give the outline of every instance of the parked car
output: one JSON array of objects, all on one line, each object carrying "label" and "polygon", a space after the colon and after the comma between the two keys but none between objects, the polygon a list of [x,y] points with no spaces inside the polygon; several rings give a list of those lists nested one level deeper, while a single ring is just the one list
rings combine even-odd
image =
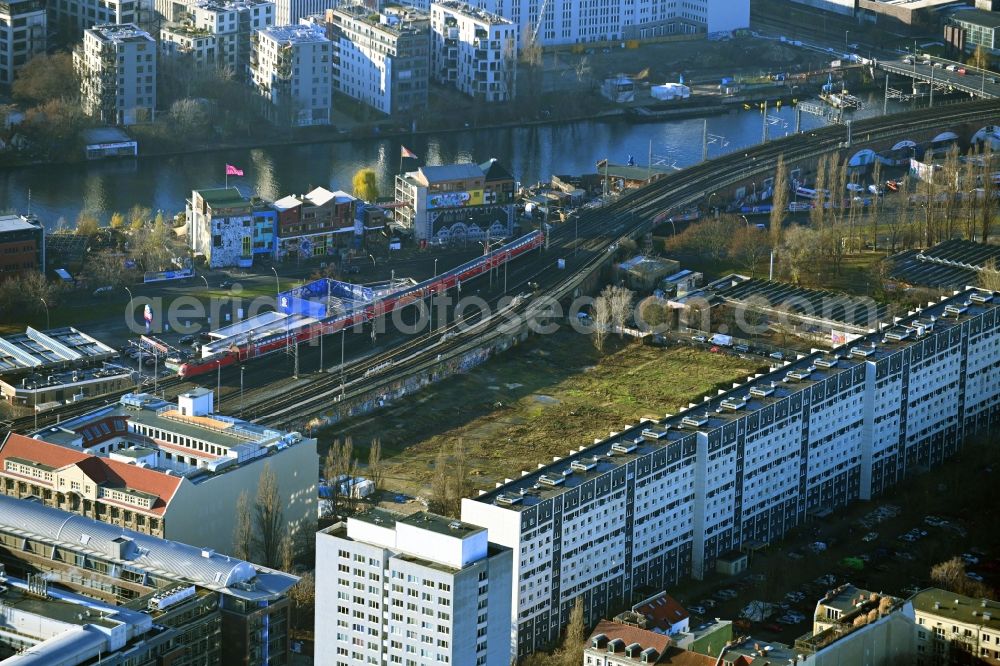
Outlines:
[{"label": "parked car", "polygon": [[971,553],[964,553],[960,556],[967,565],[975,565],[979,563],[979,558]]},{"label": "parked car", "polygon": [[697,603],[701,606],[703,606],[708,609],[712,609],[716,607],[716,600],[709,598],[701,600]]},{"label": "parked car", "polygon": [[739,594],[733,589],[726,588],[716,591],[713,596],[717,599],[722,600],[728,600],[735,599]]},{"label": "parked car", "polygon": [[878,539],[879,536],[878,532],[869,532],[862,537],[862,541],[867,542],[872,542]]},{"label": "parked car", "polygon": [[233,281],[229,280],[225,280],[219,284],[219,288],[222,289],[231,289],[234,285]]},{"label": "parked car", "polygon": [[966,572],[966,577],[973,581],[980,582],[984,581],[983,577],[977,573],[973,572]]},{"label": "parked car", "polygon": [[784,360],[784,355],[780,352],[773,352],[769,354],[769,358],[771,358],[779,361]]},{"label": "parked car", "polygon": [[703,343],[707,342],[707,338],[705,336],[701,335],[696,335],[691,338],[693,342]]},{"label": "parked car", "polygon": [[179,344],[189,345],[195,341],[194,335],[183,335],[179,340]]},{"label": "parked car", "polygon": [[738,344],[734,346],[734,350],[738,352],[745,353],[749,351],[749,346],[744,344]]},{"label": "parked car", "polygon": [[705,615],[707,612],[705,608],[701,606],[695,605],[693,606],[688,606],[687,609],[689,612],[698,615]]},{"label": "parked car", "polygon": [[350,265],[345,267],[344,273],[348,275],[355,275],[361,273],[361,268],[356,265]]}]

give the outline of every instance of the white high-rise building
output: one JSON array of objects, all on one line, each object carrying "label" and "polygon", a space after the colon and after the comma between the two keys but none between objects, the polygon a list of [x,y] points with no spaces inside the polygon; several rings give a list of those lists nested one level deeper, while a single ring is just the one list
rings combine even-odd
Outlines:
[{"label": "white high-rise building", "polygon": [[439,82],[455,86],[458,90],[477,99],[488,102],[505,102],[514,98],[515,92],[518,36],[516,25],[503,17],[455,0],[445,0],[431,3],[431,75]]},{"label": "white high-rise building", "polygon": [[414,666],[449,664],[457,666],[510,666],[511,578],[511,550],[488,542],[486,529],[425,512],[405,516],[381,509],[372,509],[316,533],[316,662],[317,666],[361,666],[369,664],[407,664]]},{"label": "white high-rise building", "polygon": [[331,22],[335,49],[334,84],[337,90],[388,115],[415,112],[426,108],[428,97],[429,40],[428,17],[412,10],[374,15],[364,5],[352,5],[328,12],[328,18]]},{"label": "white high-rise building", "polygon": [[317,14],[322,14],[326,9],[338,7],[342,4],[340,0],[275,0],[276,10],[276,25],[290,25],[297,24],[302,18]]},{"label": "white high-rise building", "polygon": [[332,96],[331,68],[332,44],[320,27],[313,25],[271,27],[254,33],[250,68],[251,80],[258,93],[267,101],[267,108],[270,118],[280,124],[299,126],[330,124]]},{"label": "white high-rise building", "polygon": [[532,40],[542,46],[553,46],[650,38],[674,34],[714,33],[749,27],[749,0],[685,0],[681,2],[659,2],[655,0],[477,0],[476,6],[509,19],[518,25],[520,36],[519,47]]},{"label": "white high-rise building", "polygon": [[228,68],[241,80],[245,79],[247,66],[250,60],[252,32],[272,26],[275,22],[275,4],[269,0],[199,0],[190,6],[187,13],[189,17],[180,24],[161,29],[160,51],[166,56],[190,55],[195,65]]},{"label": "white high-rise building", "polygon": [[518,657],[556,640],[577,597],[582,597],[589,622],[631,601],[637,587],[668,587],[684,576],[703,577],[726,553],[754,548],[780,538],[791,527],[857,500],[874,498],[910,475],[929,469],[955,453],[967,436],[1000,425],[1000,296],[972,288],[830,352],[813,353],[675,415],[634,426],[473,499],[462,500],[462,520],[488,528],[490,540],[513,549],[512,638]]},{"label": "white high-rise building", "polygon": [[82,108],[85,113],[107,124],[129,125],[153,120],[156,104],[156,43],[150,35],[133,24],[96,25],[85,31],[82,47],[73,53],[74,67],[80,79]]},{"label": "white high-rise building", "polygon": [[13,82],[17,71],[35,55],[46,51],[47,39],[47,18],[45,1],[39,0],[8,0],[0,4],[0,87],[8,88]]}]

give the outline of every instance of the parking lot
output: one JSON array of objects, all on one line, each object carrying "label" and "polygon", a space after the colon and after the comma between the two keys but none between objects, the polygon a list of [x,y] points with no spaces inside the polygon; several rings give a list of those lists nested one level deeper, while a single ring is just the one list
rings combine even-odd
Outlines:
[{"label": "parking lot", "polygon": [[[906,481],[899,491],[876,501],[860,502],[798,528],[784,540],[752,555],[748,570],[733,578],[714,573],[703,581],[686,581],[670,591],[692,614],[692,628],[710,617],[733,620],[738,629],[766,639],[789,643],[811,630],[813,613],[819,597],[835,586],[848,582],[865,589],[906,597],[929,585],[931,566],[959,555],[966,564],[968,577],[992,587],[992,598],[996,599],[996,586],[1000,579],[1000,542],[997,517],[983,508],[993,505],[992,490],[1000,473],[1000,452],[984,444],[966,447],[954,460],[939,468]],[[741,614],[754,616],[754,621],[740,620]]]}]

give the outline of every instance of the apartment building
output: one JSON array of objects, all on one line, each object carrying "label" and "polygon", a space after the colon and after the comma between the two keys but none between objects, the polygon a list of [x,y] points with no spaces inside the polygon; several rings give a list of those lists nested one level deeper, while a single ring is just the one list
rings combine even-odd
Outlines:
[{"label": "apartment building", "polygon": [[99,26],[108,25],[126,26],[130,24],[145,25],[147,8],[151,8],[150,0],[52,0],[47,6],[50,28],[63,34],[69,42],[75,42],[89,29]]},{"label": "apartment building", "polygon": [[643,40],[672,35],[718,33],[749,27],[749,0],[685,0],[681,2],[656,2],[652,0],[551,0],[542,4],[531,0],[484,0],[476,4],[486,11],[509,19],[517,25],[521,46],[530,41],[544,47],[594,43],[618,43],[624,40]]},{"label": "apartment building", "polygon": [[330,191],[320,186],[304,195],[284,197],[270,205],[276,213],[275,260],[307,259],[318,256],[329,256],[360,243],[364,236],[358,232],[356,221],[358,199],[343,191]]},{"label": "apartment building", "polygon": [[467,666],[510,666],[511,550],[488,542],[485,529],[426,512],[406,516],[381,509],[371,509],[317,533],[316,610],[316,665],[321,666],[359,666],[379,663],[425,665],[444,663]]},{"label": "apartment building", "polygon": [[180,395],[175,404],[147,394],[127,394],[117,403],[36,432],[31,437],[10,433],[0,447],[0,493],[18,498],[36,498],[44,504],[121,527],[222,552],[231,552],[235,507],[242,491],[253,493],[265,466],[269,466],[277,479],[286,528],[290,533],[310,528],[315,515],[316,474],[304,472],[316,468],[316,440],[302,437],[299,433],[277,431],[213,412],[213,392],[196,389]]},{"label": "apartment building", "polygon": [[244,78],[250,61],[251,37],[254,32],[275,25],[275,5],[269,0],[198,0],[187,9],[186,16],[177,24],[161,30],[160,49],[165,56],[189,56],[191,63],[201,67],[212,67],[231,70],[239,79]]},{"label": "apartment building", "polygon": [[512,235],[515,218],[515,183],[513,175],[494,158],[479,165],[471,163],[421,167],[415,171],[397,175],[395,183],[396,221],[405,228],[412,229],[416,239],[424,243],[464,243],[468,241],[498,240]]},{"label": "apartment building", "polygon": [[484,102],[508,102],[515,98],[518,37],[518,26],[502,16],[456,0],[432,2],[430,14],[431,38],[431,72],[436,81],[454,87],[461,92]]},{"label": "apartment building", "polygon": [[313,25],[288,25],[268,28],[254,33],[250,69],[250,78],[258,94],[263,98],[267,115],[278,124],[301,126],[329,124],[332,101],[332,82],[331,75],[332,45],[321,27]]},{"label": "apartment building", "polygon": [[43,0],[6,0],[0,4],[0,88],[9,89],[21,67],[36,54],[45,53],[47,48],[47,20],[46,5]]},{"label": "apartment building", "polygon": [[36,217],[29,215],[6,214],[0,216],[0,279],[29,271],[40,271],[44,273],[46,269],[46,237],[44,227]]},{"label": "apartment building", "polygon": [[250,267],[257,255],[272,255],[274,247],[275,212],[263,203],[244,197],[236,187],[194,190],[186,206],[187,235],[189,246],[194,253],[205,257],[209,267]]},{"label": "apartment building", "polygon": [[107,666],[158,666],[164,664],[219,664],[223,666],[278,666],[290,663],[288,593],[297,577],[189,545],[157,538],[29,501],[0,496],[0,604],[4,610],[0,628],[0,662],[21,666],[70,666],[97,663]]},{"label": "apartment building", "polygon": [[127,125],[153,121],[156,105],[156,52],[155,39],[132,23],[95,25],[85,31],[82,47],[73,53],[74,67],[80,79],[82,108],[85,113],[106,124]]},{"label": "apartment building", "polygon": [[914,595],[911,600],[915,611],[916,625],[916,659],[914,663],[918,666],[944,666],[948,664],[995,663],[1000,659],[1000,603],[990,600],[969,597],[937,588],[928,588]]},{"label": "apartment building", "polygon": [[581,596],[590,622],[629,602],[638,586],[666,587],[689,575],[697,578],[712,570],[720,554],[772,541],[808,518],[858,500],[876,497],[909,475],[928,470],[956,452],[964,440],[997,424],[1000,414],[1000,384],[990,379],[1000,367],[1000,301],[990,292],[969,288],[836,350],[807,355],[677,414],[635,425],[520,477],[474,499],[462,500],[462,520],[488,528],[490,539],[512,549],[514,556],[513,622],[516,654],[524,655],[556,639],[576,598]]},{"label": "apartment building", "polygon": [[387,115],[411,114],[427,108],[429,53],[430,42],[427,16],[412,11],[380,13],[375,18],[367,7],[355,5],[345,7],[328,12],[332,27],[334,51],[333,81],[335,89]]},{"label": "apartment building", "polygon": [[276,25],[287,26],[298,24],[302,18],[317,14],[321,14],[331,7],[336,7],[343,3],[339,0],[275,0],[276,12]]}]

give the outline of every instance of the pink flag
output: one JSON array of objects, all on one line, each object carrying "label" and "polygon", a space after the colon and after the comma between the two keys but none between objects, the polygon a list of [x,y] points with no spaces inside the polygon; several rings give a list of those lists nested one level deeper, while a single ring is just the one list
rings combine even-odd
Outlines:
[{"label": "pink flag", "polygon": [[404,158],[416,159],[418,158],[417,154],[416,154],[404,146],[401,145],[401,159]]},{"label": "pink flag", "polygon": [[244,174],[243,170],[239,169],[232,165],[226,164],[226,176],[243,176]]}]

